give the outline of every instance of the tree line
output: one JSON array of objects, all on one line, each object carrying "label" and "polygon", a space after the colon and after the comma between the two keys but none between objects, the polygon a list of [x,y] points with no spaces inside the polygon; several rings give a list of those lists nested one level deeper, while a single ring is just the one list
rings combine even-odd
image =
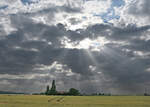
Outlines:
[{"label": "tree line", "polygon": [[79,91],[80,90],[78,90],[74,88],[70,88],[68,92],[60,92],[56,90],[55,80],[53,80],[51,88],[50,89],[49,84],[46,89],[45,95],[73,95],[74,96],[81,95]]}]

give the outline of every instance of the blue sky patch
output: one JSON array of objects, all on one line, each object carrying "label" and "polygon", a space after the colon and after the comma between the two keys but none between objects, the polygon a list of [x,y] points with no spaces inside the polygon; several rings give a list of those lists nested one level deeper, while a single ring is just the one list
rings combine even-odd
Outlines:
[{"label": "blue sky patch", "polygon": [[125,5],[125,2],[122,0],[112,0],[112,7],[122,7],[120,6]]},{"label": "blue sky patch", "polygon": [[34,1],[30,0],[21,0],[22,3],[26,5],[26,4],[30,4],[38,2],[38,0]]},{"label": "blue sky patch", "polygon": [[0,11],[1,9],[5,9],[9,6],[7,5],[3,5],[5,6],[0,6]]},{"label": "blue sky patch", "polygon": [[107,11],[106,13],[98,14],[94,14],[94,16],[99,16],[103,19],[104,23],[109,23],[107,22],[113,19],[119,19],[120,17],[120,16],[115,14],[115,10],[114,7],[120,7],[126,4],[125,3],[123,0],[112,0],[112,2],[111,6]]}]

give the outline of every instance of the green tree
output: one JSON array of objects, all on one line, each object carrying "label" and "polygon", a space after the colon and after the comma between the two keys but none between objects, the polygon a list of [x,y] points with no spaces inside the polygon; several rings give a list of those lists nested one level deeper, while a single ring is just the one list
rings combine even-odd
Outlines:
[{"label": "green tree", "polygon": [[49,93],[49,86],[48,84],[46,90],[45,94],[48,95]]},{"label": "green tree", "polygon": [[51,89],[49,93],[51,95],[56,95],[57,93],[56,89],[55,80],[53,80]]},{"label": "green tree", "polygon": [[69,91],[69,95],[75,95],[73,96],[80,95],[79,90],[75,89],[76,88],[71,88]]}]

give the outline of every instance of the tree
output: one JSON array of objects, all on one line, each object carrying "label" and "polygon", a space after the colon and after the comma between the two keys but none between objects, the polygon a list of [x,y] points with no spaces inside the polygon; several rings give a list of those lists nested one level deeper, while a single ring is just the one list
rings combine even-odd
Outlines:
[{"label": "tree", "polygon": [[48,84],[46,90],[45,94],[48,95],[49,91],[49,86]]},{"label": "tree", "polygon": [[56,95],[57,93],[56,89],[55,80],[53,80],[51,89],[49,93],[51,95]]},{"label": "tree", "polygon": [[57,93],[56,89],[55,80],[54,81],[53,79],[51,89],[50,89],[48,84],[46,90],[45,94],[48,95],[56,95]]},{"label": "tree", "polygon": [[76,88],[71,88],[69,91],[69,95],[75,95],[73,96],[80,95],[79,90],[75,89]]},{"label": "tree", "polygon": [[53,80],[52,84],[51,91],[56,91],[56,89],[55,80]]}]

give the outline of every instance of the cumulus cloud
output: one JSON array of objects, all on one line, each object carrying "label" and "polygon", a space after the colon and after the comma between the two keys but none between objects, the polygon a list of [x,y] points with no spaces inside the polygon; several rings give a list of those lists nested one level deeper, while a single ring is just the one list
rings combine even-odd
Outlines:
[{"label": "cumulus cloud", "polygon": [[[122,93],[143,93],[144,87],[148,87],[147,85],[150,81],[149,77],[150,73],[149,71],[150,63],[150,39],[149,35],[150,27],[148,24],[138,24],[142,22],[142,15],[146,15],[148,18],[147,10],[144,10],[144,6],[140,11],[128,11],[132,8],[137,6],[135,5],[131,5],[133,2],[126,1],[125,6],[117,6],[114,11],[120,15],[120,19],[116,20],[116,19],[106,23],[102,20],[101,14],[106,13],[113,6],[111,0],[103,1],[105,0],[79,0],[75,1],[69,0],[36,0],[28,1],[21,0],[13,1],[6,0],[0,2],[0,6],[7,6],[4,8],[0,8],[0,18],[1,22],[0,29],[0,81],[0,90],[16,91],[23,92],[35,92],[45,91],[45,87],[54,79],[56,80],[57,88],[59,90],[66,90],[69,88],[74,87],[80,89],[80,91],[87,93],[98,92],[105,91],[103,92]],[[134,23],[126,20],[129,15],[136,21],[136,16],[139,21]],[[140,5],[142,6],[148,0],[140,1]],[[116,9],[121,8],[125,10],[121,13]],[[135,0],[137,5],[139,2]]]},{"label": "cumulus cloud", "polygon": [[126,24],[130,24],[131,23],[135,24],[139,26],[148,25],[150,24],[149,21],[150,16],[149,15],[149,9],[150,11],[149,5],[150,1],[148,0],[141,0],[143,1],[137,0],[125,0],[126,3],[125,6],[117,8],[116,11],[116,13],[117,11],[119,15],[120,14],[122,23]]}]

